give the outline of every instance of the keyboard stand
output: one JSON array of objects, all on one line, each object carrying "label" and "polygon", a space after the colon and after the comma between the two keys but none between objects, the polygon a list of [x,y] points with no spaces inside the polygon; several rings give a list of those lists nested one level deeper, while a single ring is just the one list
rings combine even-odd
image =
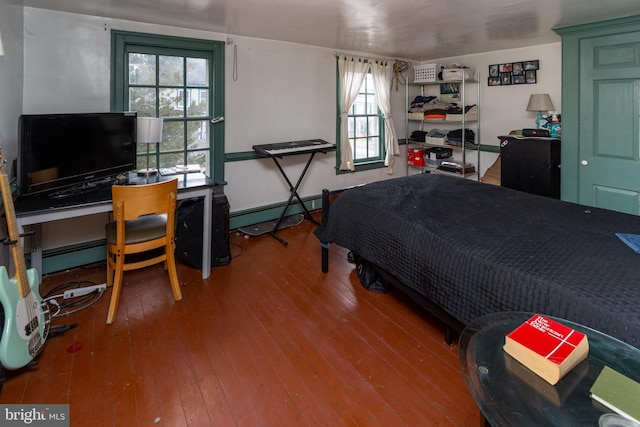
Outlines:
[{"label": "keyboard stand", "polygon": [[287,202],[271,232],[269,234],[285,246],[289,243],[276,234],[283,219],[294,198],[295,197],[302,208],[303,208],[305,217],[318,225],[319,224],[311,215],[298,193],[298,189],[315,155],[316,151],[310,153],[304,168],[299,177],[295,185],[292,184],[289,178],[281,166],[276,156],[271,156],[281,174],[289,186],[290,193]]}]

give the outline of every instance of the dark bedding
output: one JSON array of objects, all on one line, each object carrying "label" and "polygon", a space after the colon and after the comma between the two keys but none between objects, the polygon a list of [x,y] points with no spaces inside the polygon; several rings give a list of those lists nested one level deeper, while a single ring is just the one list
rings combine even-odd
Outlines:
[{"label": "dark bedding", "polygon": [[640,256],[615,237],[616,232],[640,234],[640,217],[571,203],[439,174],[422,174],[378,182],[344,191],[331,205],[329,215],[314,233],[322,243],[334,243],[353,251],[391,274],[408,287],[414,289],[465,325],[480,315],[498,311],[517,310],[543,313],[575,321],[614,336],[640,348]]}]

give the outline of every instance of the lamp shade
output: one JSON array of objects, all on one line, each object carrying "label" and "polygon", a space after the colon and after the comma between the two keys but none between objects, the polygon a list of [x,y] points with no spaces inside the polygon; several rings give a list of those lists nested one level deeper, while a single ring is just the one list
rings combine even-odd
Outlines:
[{"label": "lamp shade", "polygon": [[0,56],[4,56],[4,52],[2,40],[2,36],[0,32]]},{"label": "lamp shade", "polygon": [[526,110],[527,111],[541,112],[544,111],[554,111],[555,109],[551,100],[549,94],[531,94],[529,100]]},{"label": "lamp shade", "polygon": [[138,117],[136,125],[137,129],[137,143],[144,143],[148,144],[161,142],[162,138],[163,122],[163,118]]}]

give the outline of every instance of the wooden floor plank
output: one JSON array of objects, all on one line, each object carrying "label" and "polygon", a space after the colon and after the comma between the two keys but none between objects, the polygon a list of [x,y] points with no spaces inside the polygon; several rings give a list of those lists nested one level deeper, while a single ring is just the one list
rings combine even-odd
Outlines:
[{"label": "wooden floor plank", "polygon": [[[178,271],[184,299],[177,303],[172,297],[166,272],[161,266],[125,273],[125,283],[114,325],[105,325],[110,293],[110,288],[97,303],[72,315],[54,319],[54,323],[78,323],[78,327],[48,341],[35,369],[9,372],[0,397],[0,403],[70,403],[72,426],[164,425],[171,426],[301,426],[480,425],[480,415],[459,374],[456,344],[445,345],[443,325],[396,291],[377,295],[362,288],[343,248],[333,247],[330,252],[330,272],[320,272],[320,250],[312,222],[306,221],[299,225],[277,233],[289,242],[286,246],[269,236],[247,239],[231,233],[232,262],[228,265],[214,268],[210,277],[203,281],[199,271],[179,262]],[[45,276],[40,293],[61,284],[82,280],[105,283],[104,263]]]}]

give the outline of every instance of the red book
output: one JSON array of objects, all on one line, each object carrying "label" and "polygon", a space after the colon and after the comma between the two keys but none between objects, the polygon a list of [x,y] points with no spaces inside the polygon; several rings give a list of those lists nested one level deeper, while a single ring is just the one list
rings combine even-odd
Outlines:
[{"label": "red book", "polygon": [[586,335],[540,314],[536,314],[506,336],[504,349],[507,353],[551,384],[555,384],[570,370],[587,357],[589,347]]}]

